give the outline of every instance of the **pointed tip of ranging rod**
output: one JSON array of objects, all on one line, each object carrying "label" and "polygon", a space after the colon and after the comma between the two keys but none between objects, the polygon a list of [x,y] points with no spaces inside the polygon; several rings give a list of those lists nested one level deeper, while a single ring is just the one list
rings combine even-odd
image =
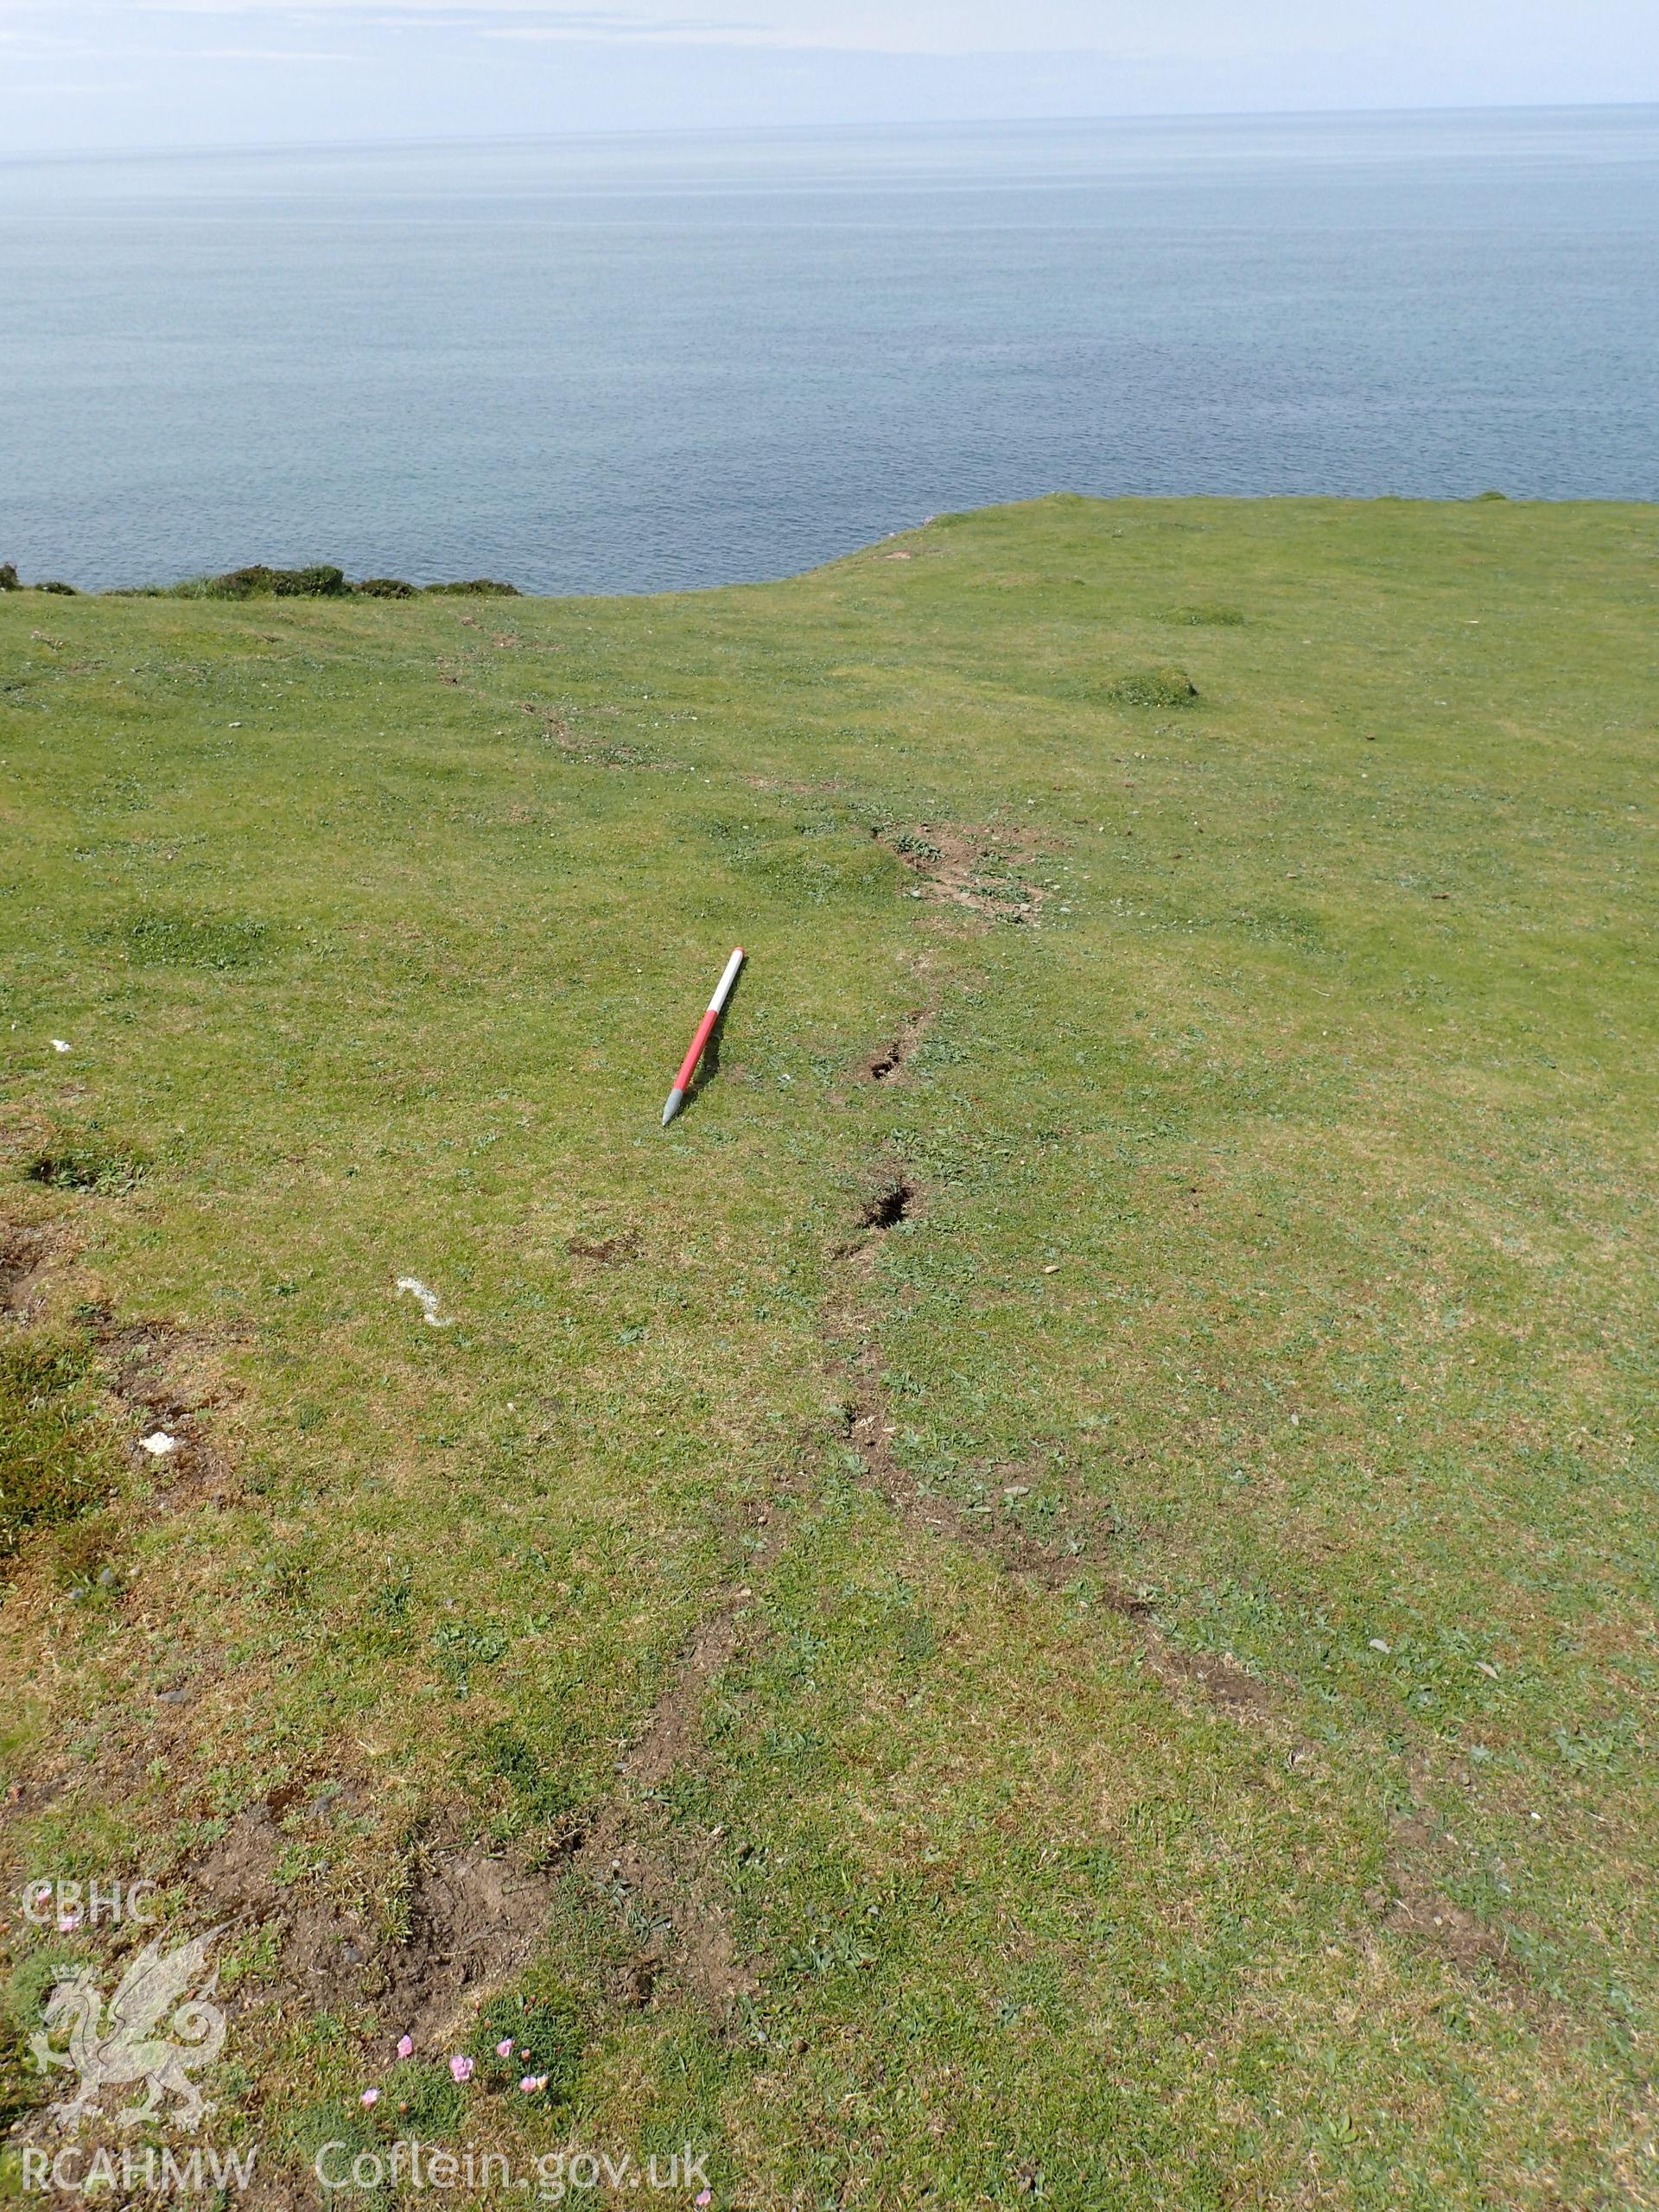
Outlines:
[{"label": "pointed tip of ranging rod", "polygon": [[662,1126],[665,1128],[677,1114],[683,1103],[685,1094],[682,1089],[677,1087],[670,1092],[663,1111]]}]

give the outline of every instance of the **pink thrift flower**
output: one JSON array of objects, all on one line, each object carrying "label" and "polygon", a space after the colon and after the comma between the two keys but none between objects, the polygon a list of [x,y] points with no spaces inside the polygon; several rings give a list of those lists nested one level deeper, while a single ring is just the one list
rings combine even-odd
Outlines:
[{"label": "pink thrift flower", "polygon": [[449,2069],[455,2082],[459,2084],[463,2084],[472,2078],[474,2069],[474,2063],[470,2056],[457,2055],[449,2059]]},{"label": "pink thrift flower", "polygon": [[545,2088],[549,2077],[543,2075],[537,2076],[527,2075],[522,2079],[519,2085],[521,2093],[527,2094],[537,2094]]},{"label": "pink thrift flower", "polygon": [[78,1909],[62,1913],[59,1917],[58,1925],[59,1932],[65,1933],[72,1932],[79,1926],[81,1916]]},{"label": "pink thrift flower", "polygon": [[496,2055],[504,2060],[512,2055],[513,2046],[512,2037],[502,2039],[496,2046]]},{"label": "pink thrift flower", "polygon": [[696,2205],[699,2207],[707,2207],[712,2203],[712,2191],[706,2189],[700,2192],[695,2200]]},{"label": "pink thrift flower", "polygon": [[408,2059],[412,2054],[414,2047],[412,2037],[405,2033],[399,2040],[397,2045],[397,2054],[399,2059]]},{"label": "pink thrift flower", "polygon": [[361,2104],[366,2107],[371,2107],[378,2101],[381,2093],[378,2088],[371,2087],[363,2092],[360,2098]]}]

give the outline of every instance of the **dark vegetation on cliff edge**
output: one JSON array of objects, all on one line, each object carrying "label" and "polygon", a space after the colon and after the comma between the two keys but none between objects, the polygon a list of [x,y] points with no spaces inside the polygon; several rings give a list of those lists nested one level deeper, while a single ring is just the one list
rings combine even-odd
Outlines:
[{"label": "dark vegetation on cliff edge", "polygon": [[[156,597],[239,601],[269,598],[301,599],[412,599],[427,593],[452,595],[518,597],[518,587],[483,577],[417,587],[394,577],[374,577],[352,582],[339,568],[323,563],[290,570],[256,564],[169,586],[143,587],[100,595],[113,597]],[[54,580],[23,585],[15,563],[0,563],[0,591],[35,590],[63,595],[80,595],[74,586]]]}]

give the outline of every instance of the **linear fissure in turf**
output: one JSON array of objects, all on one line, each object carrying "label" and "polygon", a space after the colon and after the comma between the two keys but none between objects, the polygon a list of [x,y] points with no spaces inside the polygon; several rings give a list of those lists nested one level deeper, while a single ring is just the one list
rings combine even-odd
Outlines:
[{"label": "linear fissure in turf", "polygon": [[868,1199],[860,1215],[860,1226],[865,1230],[887,1230],[910,1218],[919,1198],[917,1186],[906,1175],[890,1178]]},{"label": "linear fissure in turf", "polygon": [[[710,1688],[729,1666],[741,1647],[741,1609],[752,1593],[747,1583],[728,1595],[689,1640],[619,1770],[620,1788],[594,1818],[572,1861],[572,1870],[606,1895],[634,1949],[623,1979],[623,1999],[637,2006],[650,2003],[664,1979],[682,1986],[722,2032],[729,2030],[739,2005],[761,1986],[754,1966],[739,1955],[730,1912],[714,1861],[718,1834],[673,1833],[661,1799],[675,1778],[695,1772],[703,1758],[702,1712]],[[774,1564],[788,1539],[788,1518],[764,1508],[758,1516],[762,1529],[746,1570],[757,1580]]]},{"label": "linear fissure in turf", "polygon": [[[1218,1710],[1241,1721],[1262,1722],[1273,1716],[1273,1701],[1266,1687],[1228,1656],[1183,1650],[1170,1641],[1146,1599],[1103,1570],[1100,1532],[1081,1522],[1064,1526],[1057,1542],[1039,1541],[1007,1515],[971,1510],[910,1473],[892,1448],[898,1425],[891,1420],[874,1325],[850,1287],[853,1277],[869,1271],[870,1242],[867,1239],[838,1248],[834,1256],[842,1263],[843,1293],[825,1315],[825,1337],[843,1388],[842,1430],[845,1442],[861,1465],[865,1486],[888,1504],[910,1529],[987,1554],[1005,1569],[1059,1592],[1087,1575],[1096,1602],[1134,1624],[1145,1662],[1168,1688],[1196,1690]],[[889,1227],[903,1218],[920,1194],[906,1179],[885,1183],[860,1215],[861,1227]]]},{"label": "linear fissure in turf", "polygon": [[1548,2002],[1525,1971],[1505,1935],[1446,1897],[1432,1862],[1446,1842],[1432,1812],[1414,1797],[1412,1810],[1394,1820],[1385,1867],[1386,1891],[1369,1894],[1366,1902],[1379,1915],[1384,1929],[1430,1948],[1467,1974],[1493,1970],[1532,2003]]},{"label": "linear fissure in turf", "polygon": [[931,1003],[907,1012],[892,1039],[867,1056],[860,1064],[857,1072],[861,1080],[881,1084],[903,1077],[908,1063],[924,1041],[938,1014],[937,1004]]}]

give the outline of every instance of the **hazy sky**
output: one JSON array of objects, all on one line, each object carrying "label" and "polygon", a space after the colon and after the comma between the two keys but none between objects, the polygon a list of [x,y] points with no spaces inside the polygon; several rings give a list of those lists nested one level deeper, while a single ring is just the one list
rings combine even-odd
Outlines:
[{"label": "hazy sky", "polygon": [[328,142],[548,131],[1274,109],[1548,104],[1659,100],[1659,6],[1655,0],[705,0],[559,8],[537,0],[0,0],[0,155],[99,148]]}]

